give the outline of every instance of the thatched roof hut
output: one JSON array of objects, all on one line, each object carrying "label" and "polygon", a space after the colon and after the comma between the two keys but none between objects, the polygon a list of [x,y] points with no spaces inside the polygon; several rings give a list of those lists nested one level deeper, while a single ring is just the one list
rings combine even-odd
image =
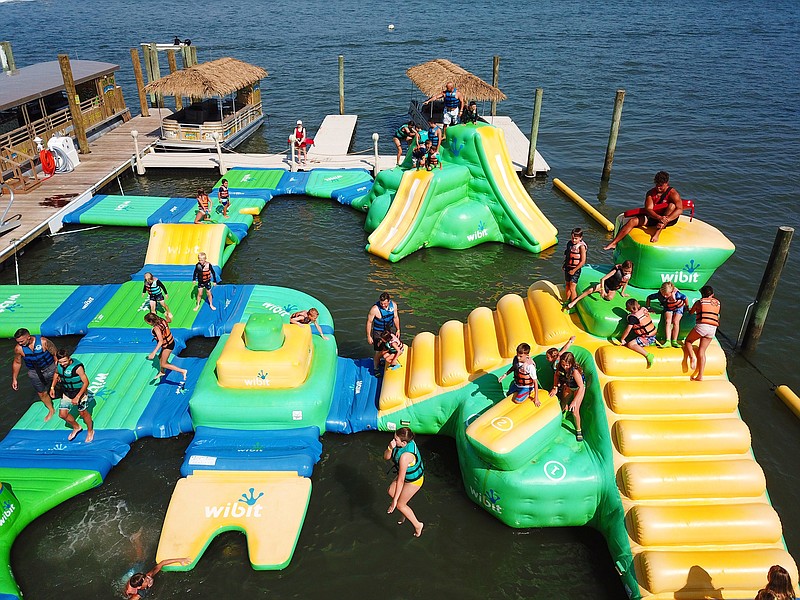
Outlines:
[{"label": "thatched roof hut", "polygon": [[245,87],[256,83],[268,75],[267,71],[261,68],[230,57],[227,57],[207,62],[198,64],[186,69],[180,70],[148,84],[145,88],[146,93],[157,93],[162,95],[200,98],[223,97]]},{"label": "thatched roof hut", "polygon": [[409,68],[406,73],[413,83],[424,93],[429,96],[433,96],[439,93],[444,89],[447,82],[453,82],[459,91],[469,100],[486,101],[501,101],[506,99],[505,95],[497,88],[487,83],[480,78],[456,64],[444,59],[436,59]]}]

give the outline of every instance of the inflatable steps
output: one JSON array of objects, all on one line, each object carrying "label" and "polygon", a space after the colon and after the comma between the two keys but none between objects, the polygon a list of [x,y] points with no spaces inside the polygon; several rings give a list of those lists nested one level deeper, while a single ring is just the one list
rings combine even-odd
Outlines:
[{"label": "inflatable steps", "polygon": [[356,433],[362,431],[377,430],[377,421],[378,411],[377,400],[379,388],[379,381],[372,372],[373,364],[373,358],[353,359],[338,357],[334,396],[326,423],[326,430],[339,433]]}]

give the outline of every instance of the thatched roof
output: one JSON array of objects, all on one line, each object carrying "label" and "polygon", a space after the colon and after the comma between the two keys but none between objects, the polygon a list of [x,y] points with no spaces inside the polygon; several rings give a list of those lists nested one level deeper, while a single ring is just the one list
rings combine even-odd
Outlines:
[{"label": "thatched roof", "polygon": [[429,96],[433,96],[443,91],[447,82],[453,82],[458,90],[469,100],[486,101],[498,101],[505,100],[506,96],[497,88],[489,84],[456,64],[444,59],[436,59],[410,68],[405,72],[411,80],[421,91]]},{"label": "thatched roof", "polygon": [[177,96],[203,98],[225,96],[249,85],[256,83],[268,75],[264,69],[230,57],[219,59],[195,65],[187,69],[179,70],[149,84],[145,88],[146,93],[157,93],[168,96]]}]

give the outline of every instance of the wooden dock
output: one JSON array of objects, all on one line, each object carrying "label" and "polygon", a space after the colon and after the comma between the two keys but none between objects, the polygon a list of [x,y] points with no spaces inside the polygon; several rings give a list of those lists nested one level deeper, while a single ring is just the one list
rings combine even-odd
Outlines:
[{"label": "wooden dock", "polygon": [[[80,164],[71,173],[57,174],[44,181],[36,188],[26,193],[15,193],[15,200],[6,218],[21,214],[21,225],[0,238],[0,263],[11,257],[22,248],[43,233],[58,231],[62,227],[61,216],[73,210],[94,196],[96,192],[130,166],[134,153],[132,131],[137,129],[140,149],[147,147],[158,139],[160,119],[156,116],[145,117],[137,116],[101,136],[90,144],[90,154],[80,156]],[[4,207],[9,197],[4,194],[0,199],[0,206]],[[61,206],[59,200],[64,200],[71,198],[66,206]]]},{"label": "wooden dock", "polygon": [[[530,143],[529,138],[524,134],[513,120],[507,116],[498,116],[492,117],[485,117],[487,122],[503,130],[506,143],[513,166],[518,173],[526,170]],[[549,165],[536,149],[534,160],[534,173],[539,174],[547,174],[550,169]]]},{"label": "wooden dock", "polygon": [[327,115],[324,119],[313,139],[314,143],[308,151],[308,159],[324,160],[330,158],[338,158],[348,153],[353,139],[357,122],[357,115]]}]

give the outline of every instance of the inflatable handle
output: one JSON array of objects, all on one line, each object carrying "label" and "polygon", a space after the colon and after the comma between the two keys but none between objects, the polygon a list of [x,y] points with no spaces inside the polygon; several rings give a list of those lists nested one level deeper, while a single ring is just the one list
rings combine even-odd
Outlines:
[{"label": "inflatable handle", "polygon": [[[625,218],[639,216],[646,214],[644,208],[636,208],[624,212],[623,215]],[[694,201],[690,199],[683,199],[683,206],[684,210],[691,210],[690,221],[693,219],[695,207]],[[661,203],[653,205],[653,210],[657,212],[665,210],[668,206],[668,203]]]}]

